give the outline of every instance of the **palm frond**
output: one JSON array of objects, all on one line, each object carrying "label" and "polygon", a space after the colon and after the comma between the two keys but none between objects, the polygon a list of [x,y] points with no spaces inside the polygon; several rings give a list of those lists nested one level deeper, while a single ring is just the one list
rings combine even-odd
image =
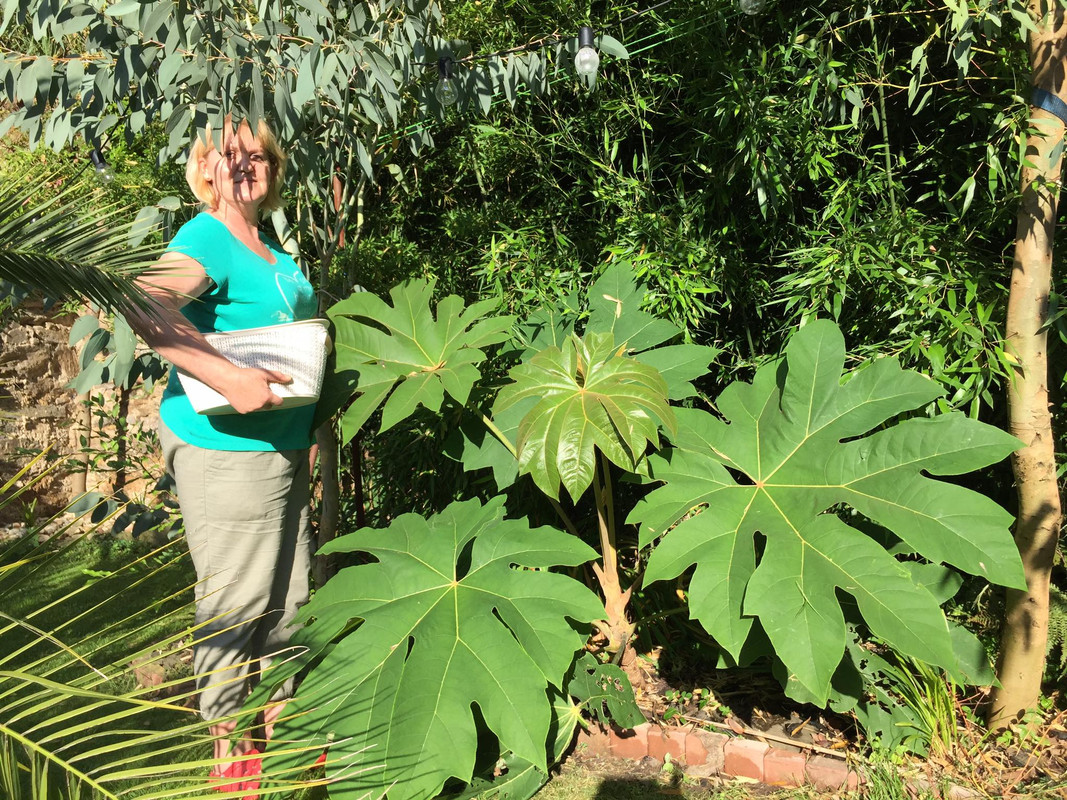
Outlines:
[{"label": "palm frond", "polygon": [[33,201],[42,181],[28,174],[0,186],[0,280],[25,289],[35,289],[54,299],[85,298],[110,311],[148,308],[147,296],[133,280],[154,262],[159,248],[146,245],[130,247],[130,232],[133,225],[132,214],[117,205],[104,206],[91,211],[85,210],[84,191],[73,185],[55,197]]},{"label": "palm frond", "polygon": [[[0,797],[20,800],[108,798],[239,797],[243,792],[215,793],[206,774],[219,763],[210,758],[210,727],[193,710],[194,675],[172,674],[157,686],[141,687],[135,679],[135,668],[166,660],[183,651],[197,631],[192,622],[192,572],[186,551],[171,544],[124,561],[109,577],[96,583],[80,573],[75,549],[100,535],[109,518],[99,519],[81,538],[68,532],[38,540],[31,531],[0,551],[0,579],[0,656]],[[270,752],[264,759],[263,797],[292,795],[293,791],[338,780],[320,774],[310,780],[291,769],[273,767]],[[17,492],[14,480],[0,486],[0,508]],[[296,751],[308,753],[308,766],[322,749],[295,743]]]}]

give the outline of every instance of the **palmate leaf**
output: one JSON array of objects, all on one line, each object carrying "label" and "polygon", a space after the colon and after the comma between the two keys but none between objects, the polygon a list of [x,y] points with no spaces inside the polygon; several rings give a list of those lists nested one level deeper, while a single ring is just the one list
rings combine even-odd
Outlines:
[{"label": "palmate leaf", "polygon": [[[451,777],[470,783],[477,750],[478,728],[475,711],[499,739],[500,749],[546,773],[552,708],[549,687],[561,688],[583,638],[578,629],[604,614],[596,595],[577,581],[545,569],[557,565],[575,566],[595,557],[595,552],[576,538],[549,528],[531,529],[525,520],[504,520],[503,497],[483,506],[476,500],[454,504],[428,520],[413,514],[399,516],[386,532],[366,530],[333,540],[324,552],[366,551],[379,562],[345,569],[320,589],[300,614],[315,621],[296,634],[293,644],[309,648],[288,670],[314,663],[291,706],[304,716],[278,727],[277,740],[321,741],[332,733],[331,757],[347,775],[329,791],[333,798],[354,798],[387,790],[391,800],[434,797]],[[363,621],[337,641],[354,620]]]},{"label": "palmate leaf", "polygon": [[[503,775],[490,779],[479,777],[474,780],[459,794],[441,796],[441,800],[526,800],[538,792],[549,779],[549,773],[532,763],[519,758],[512,753],[505,753],[500,759],[507,768]],[[559,763],[573,740],[575,729],[581,718],[581,708],[571,699],[569,688],[564,694],[550,689],[552,719],[549,731],[549,766]]]},{"label": "palmate leaf", "polygon": [[[616,347],[613,355],[626,357],[659,373],[665,385],[667,399],[681,400],[697,394],[691,381],[703,375],[718,351],[714,348],[689,344],[668,344],[682,336],[683,331],[672,323],[657,319],[641,309],[648,291],[638,284],[631,267],[612,263],[588,291],[588,314],[585,320],[584,340],[591,343],[593,335],[610,336]],[[552,356],[537,356],[539,351],[554,350],[562,353],[573,346],[574,328],[580,317],[577,298],[572,296],[559,303],[537,309],[517,327],[517,339],[525,348],[522,360],[528,365],[536,356],[541,363],[552,360]],[[503,489],[512,484],[520,472],[514,452],[493,436],[465,430],[462,450],[456,454],[470,471],[491,466],[498,488]],[[537,380],[546,376],[550,382],[558,379],[551,368],[547,371],[526,370],[524,389],[509,389],[493,408],[491,421],[510,444],[517,440],[520,424],[542,394]],[[556,450],[554,455],[564,459],[563,463],[551,464],[553,452],[529,450],[524,454],[527,459],[543,458],[546,466],[542,472],[534,471],[535,481],[540,474],[544,484],[539,486],[556,497],[559,481],[553,474],[570,471],[576,476],[567,490],[580,492],[588,485],[585,475],[591,474],[592,448],[574,463],[566,460],[575,458],[576,452],[565,446]],[[616,434],[614,452],[627,451],[631,432],[625,429]],[[525,400],[514,403],[511,392],[523,392]],[[629,470],[634,468],[634,462],[623,458],[619,463]],[[565,392],[574,392],[571,385]]]},{"label": "palmate leaf", "polygon": [[[725,421],[699,410],[678,410],[679,430],[673,451],[653,460],[654,477],[667,483],[639,503],[629,519],[640,522],[643,544],[670,530],[652,553],[645,576],[648,581],[672,578],[696,564],[690,588],[690,611],[736,659],[757,617],[789,673],[789,690],[796,696],[824,705],[833,673],[845,651],[846,629],[837,589],[851,595],[871,631],[903,653],[954,672],[959,662],[939,599],[880,543],[832,513],[844,504],[892,531],[916,554],[1007,586],[1024,586],[1019,556],[1008,530],[1012,518],[991,500],[960,486],[926,477],[961,474],[996,462],[1021,445],[1013,436],[959,414],[909,420],[861,437],[902,413],[925,404],[943,393],[932,380],[900,368],[895,359],[878,359],[843,383],[844,341],[835,324],[819,320],[798,331],[789,343],[784,362],[761,367],[751,384],[736,383],[725,390],[716,403]],[[757,559],[757,532],[766,544]]]},{"label": "palmate leaf", "polygon": [[692,344],[668,344],[682,336],[683,330],[670,322],[653,316],[641,308],[646,299],[647,290],[637,283],[631,267],[620,263],[610,265],[589,291],[589,318],[585,333],[611,333],[618,344],[625,347],[625,352],[641,362],[655,367],[667,383],[669,399],[680,400],[693,396],[697,393],[690,381],[706,374],[708,366],[719,351],[711,347]]},{"label": "palmate leaf", "polygon": [[495,301],[482,301],[465,308],[462,299],[452,294],[438,303],[435,316],[430,307],[434,281],[410,281],[391,290],[391,305],[371,293],[357,293],[331,307],[327,312],[334,325],[335,359],[326,377],[316,419],[328,419],[356,392],[360,393],[341,418],[342,439],[347,442],[383,402],[381,430],[386,430],[413,413],[419,404],[434,412],[440,409],[446,392],[460,404],[466,403],[471,387],[481,377],[477,365],[487,357],[481,348],[506,340],[513,318],[485,316],[496,306]]},{"label": "palmate leaf", "polygon": [[621,354],[611,334],[591,334],[582,339],[572,336],[562,348],[550,347],[510,372],[514,382],[502,389],[493,410],[499,414],[532,397],[539,400],[524,416],[519,427],[517,451],[520,472],[529,472],[539,488],[551,497],[558,497],[560,482],[576,501],[593,480],[596,448],[614,463],[631,472],[639,467],[648,442],[658,443],[658,424],[674,429],[674,413],[667,403],[667,386],[656,369]]}]

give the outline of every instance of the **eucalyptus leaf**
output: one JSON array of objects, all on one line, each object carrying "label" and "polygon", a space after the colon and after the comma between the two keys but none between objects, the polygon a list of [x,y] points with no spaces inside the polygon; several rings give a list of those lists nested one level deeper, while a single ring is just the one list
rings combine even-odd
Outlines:
[{"label": "eucalyptus leaf", "polygon": [[161,217],[161,212],[159,208],[155,206],[146,206],[139,211],[129,232],[128,240],[131,247],[137,247],[157,226]]},{"label": "eucalyptus leaf", "polygon": [[78,342],[99,328],[99,318],[94,314],[85,314],[77,319],[73,324],[69,333],[68,344],[73,347]]},{"label": "eucalyptus leaf", "polygon": [[622,59],[629,59],[629,54],[625,46],[620,41],[609,35],[603,34],[597,37],[597,47],[602,52],[616,57]]}]

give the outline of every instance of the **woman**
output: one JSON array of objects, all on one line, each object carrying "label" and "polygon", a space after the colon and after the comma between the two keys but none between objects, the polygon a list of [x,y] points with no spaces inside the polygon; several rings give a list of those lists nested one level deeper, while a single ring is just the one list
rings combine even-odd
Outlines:
[{"label": "woman", "polygon": [[[286,159],[268,126],[261,121],[254,135],[246,121],[233,129],[228,120],[217,149],[209,129],[198,138],[191,149],[185,177],[204,209],[177,232],[157,266],[141,280],[155,300],[154,313],[144,315],[135,325],[147,343],[171,363],[224,395],[237,414],[208,417],[195,413],[174,371],[161,401],[160,437],[168,470],[173,475],[197,577],[196,614],[198,641],[194,646],[194,666],[199,682],[201,715],[212,722],[216,760],[244,756],[216,772],[240,783],[220,785],[222,790],[257,789],[258,751],[247,733],[230,746],[236,719],[254,676],[287,643],[287,625],[308,597],[309,539],[309,447],[314,406],[269,411],[282,402],[270,385],[289,383],[289,376],[266,369],[239,368],[213,349],[202,333],[256,327],[314,317],[317,307],[313,289],[290,256],[258,230],[260,214],[278,207]],[[272,699],[277,702],[264,714],[264,732],[268,737],[292,686],[283,687]]]}]

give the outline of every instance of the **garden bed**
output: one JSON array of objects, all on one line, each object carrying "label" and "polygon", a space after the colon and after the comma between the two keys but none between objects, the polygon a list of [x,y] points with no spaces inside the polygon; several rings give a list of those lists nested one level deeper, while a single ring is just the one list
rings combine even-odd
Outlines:
[{"label": "garden bed", "polygon": [[1055,696],[1048,699],[1044,713],[1031,715],[1029,733],[1021,726],[996,736],[985,733],[971,721],[981,698],[958,704],[957,739],[952,751],[935,748],[927,757],[900,754],[872,761],[852,719],[791,701],[771,675],[745,670],[685,670],[667,680],[647,661],[646,678],[635,694],[648,722],[632,732],[595,726],[581,732],[560,774],[576,771],[600,777],[620,793],[596,794],[597,798],[630,797],[628,786],[657,786],[660,793],[685,784],[689,795],[698,787],[711,788],[742,783],[748,796],[781,795],[784,787],[794,790],[785,797],[817,792],[868,794],[889,783],[916,796],[966,798],[990,795],[1067,798],[1067,709],[1057,709]]}]

